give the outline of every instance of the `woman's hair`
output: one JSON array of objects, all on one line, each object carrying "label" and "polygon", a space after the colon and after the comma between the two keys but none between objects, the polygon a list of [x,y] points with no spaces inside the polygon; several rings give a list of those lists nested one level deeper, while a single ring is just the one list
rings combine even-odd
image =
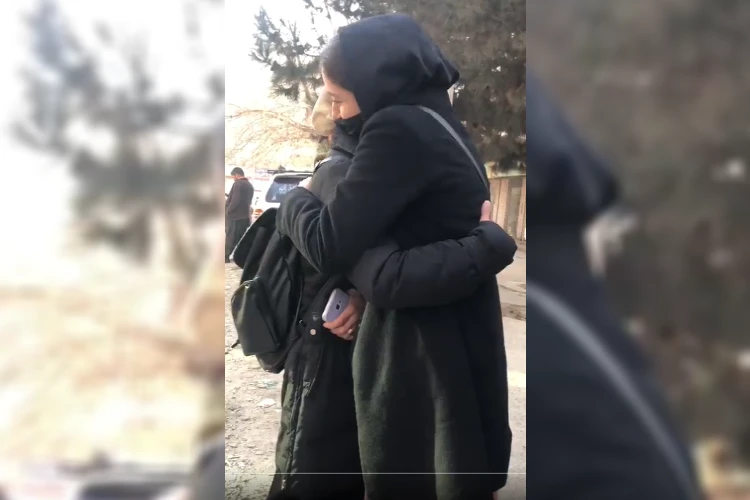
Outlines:
[{"label": "woman's hair", "polygon": [[343,83],[345,79],[343,55],[340,36],[337,32],[329,41],[326,47],[320,55],[320,66],[322,71],[326,76],[330,80],[335,84],[343,87]]}]

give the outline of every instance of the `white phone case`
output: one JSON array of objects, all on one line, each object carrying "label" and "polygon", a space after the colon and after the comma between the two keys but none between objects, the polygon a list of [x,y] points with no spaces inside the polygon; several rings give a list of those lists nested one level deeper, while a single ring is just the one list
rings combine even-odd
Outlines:
[{"label": "white phone case", "polygon": [[322,315],[323,320],[328,323],[336,320],[348,305],[350,298],[348,294],[340,289],[336,288],[331,294]]}]

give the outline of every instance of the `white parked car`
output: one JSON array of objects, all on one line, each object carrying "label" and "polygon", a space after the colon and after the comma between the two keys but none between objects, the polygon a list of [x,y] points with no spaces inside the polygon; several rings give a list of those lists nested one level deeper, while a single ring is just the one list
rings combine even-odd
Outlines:
[{"label": "white parked car", "polygon": [[273,176],[267,188],[261,191],[256,188],[252,219],[253,221],[265,211],[270,208],[278,207],[286,195],[301,182],[312,175],[312,171],[289,171],[280,173]]}]

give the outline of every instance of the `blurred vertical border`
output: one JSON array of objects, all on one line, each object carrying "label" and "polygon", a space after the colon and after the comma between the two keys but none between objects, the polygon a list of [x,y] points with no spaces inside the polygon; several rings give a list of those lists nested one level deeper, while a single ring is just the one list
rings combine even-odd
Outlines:
[{"label": "blurred vertical border", "polygon": [[654,1],[534,0],[528,1],[528,52],[530,64],[584,136],[608,157],[620,180],[628,210],[608,213],[591,229],[599,242],[594,253],[596,263],[631,334],[643,343],[669,396],[676,415],[691,438],[698,467],[709,496],[715,499],[748,498],[750,487],[750,338],[747,334],[750,256],[750,202],[747,171],[750,160],[750,60],[746,55],[750,46],[750,2],[715,0]]},{"label": "blurred vertical border", "polygon": [[150,498],[186,483],[200,450],[223,436],[224,416],[223,387],[224,339],[223,219],[224,77],[223,2],[211,0],[174,0],[83,3],[63,0],[37,0],[0,5],[0,37],[8,56],[0,69],[0,148],[4,153],[0,181],[0,392],[0,491],[13,498],[59,498],[54,494],[141,488],[138,498]]}]

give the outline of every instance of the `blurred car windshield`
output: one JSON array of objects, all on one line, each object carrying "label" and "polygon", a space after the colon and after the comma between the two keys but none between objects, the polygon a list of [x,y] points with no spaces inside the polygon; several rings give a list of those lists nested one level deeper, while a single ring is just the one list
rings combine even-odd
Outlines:
[{"label": "blurred car windshield", "polygon": [[281,203],[285,196],[302,181],[306,177],[299,176],[279,177],[274,180],[267,190],[265,201],[271,203]]}]

